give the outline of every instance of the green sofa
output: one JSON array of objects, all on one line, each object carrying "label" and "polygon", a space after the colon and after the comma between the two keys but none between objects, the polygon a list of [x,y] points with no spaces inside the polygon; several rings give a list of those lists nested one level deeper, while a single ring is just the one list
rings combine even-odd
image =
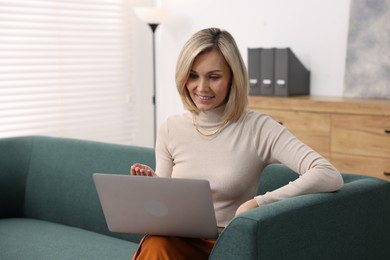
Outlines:
[{"label": "green sofa", "polygon": [[[84,259],[130,259],[137,247],[141,235],[112,233],[108,231],[92,178],[93,172],[102,172],[128,174],[129,166],[135,162],[145,163],[154,167],[154,149],[70,139],[34,136],[0,139],[0,260],[37,259],[41,260]],[[220,236],[209,259],[237,260],[252,259],[270,260],[313,259],[317,260],[326,259],[390,259],[390,183],[383,180],[358,175],[344,174],[345,186],[338,192],[299,196],[255,209],[233,219],[229,225]],[[273,164],[267,167],[263,172],[258,191],[263,193],[281,186],[296,178],[296,174],[282,165]]]}]

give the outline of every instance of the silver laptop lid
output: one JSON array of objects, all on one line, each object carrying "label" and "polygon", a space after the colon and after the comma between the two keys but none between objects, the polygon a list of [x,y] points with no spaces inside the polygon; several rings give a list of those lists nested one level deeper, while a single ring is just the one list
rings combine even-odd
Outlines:
[{"label": "silver laptop lid", "polygon": [[95,173],[93,177],[106,220],[109,230],[113,232],[132,233],[200,238],[216,238],[218,233],[210,186],[207,180],[186,179],[151,177]]}]

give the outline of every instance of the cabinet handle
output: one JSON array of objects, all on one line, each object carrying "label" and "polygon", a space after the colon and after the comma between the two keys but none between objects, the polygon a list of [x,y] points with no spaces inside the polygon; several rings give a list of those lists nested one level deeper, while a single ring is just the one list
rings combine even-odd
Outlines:
[{"label": "cabinet handle", "polygon": [[390,172],[384,172],[385,177],[386,176],[390,176]]},{"label": "cabinet handle", "polygon": [[390,134],[390,129],[386,129],[385,128],[384,133],[389,134]]}]

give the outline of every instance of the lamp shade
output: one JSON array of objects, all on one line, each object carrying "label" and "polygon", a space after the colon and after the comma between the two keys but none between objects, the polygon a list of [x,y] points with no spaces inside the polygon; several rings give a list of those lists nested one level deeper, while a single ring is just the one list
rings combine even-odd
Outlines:
[{"label": "lamp shade", "polygon": [[134,9],[135,13],[139,19],[140,18],[143,21],[148,24],[159,24],[166,20],[169,15],[169,10],[164,8],[156,7],[135,7]]}]

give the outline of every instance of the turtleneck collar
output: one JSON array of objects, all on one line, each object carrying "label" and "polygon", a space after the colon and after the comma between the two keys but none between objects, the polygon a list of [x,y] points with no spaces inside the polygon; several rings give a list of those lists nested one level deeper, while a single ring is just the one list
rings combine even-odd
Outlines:
[{"label": "turtleneck collar", "polygon": [[223,122],[223,118],[226,106],[227,105],[223,105],[219,107],[211,110],[200,112],[197,116],[196,114],[196,118],[198,125],[204,128],[214,128],[220,126]]}]

